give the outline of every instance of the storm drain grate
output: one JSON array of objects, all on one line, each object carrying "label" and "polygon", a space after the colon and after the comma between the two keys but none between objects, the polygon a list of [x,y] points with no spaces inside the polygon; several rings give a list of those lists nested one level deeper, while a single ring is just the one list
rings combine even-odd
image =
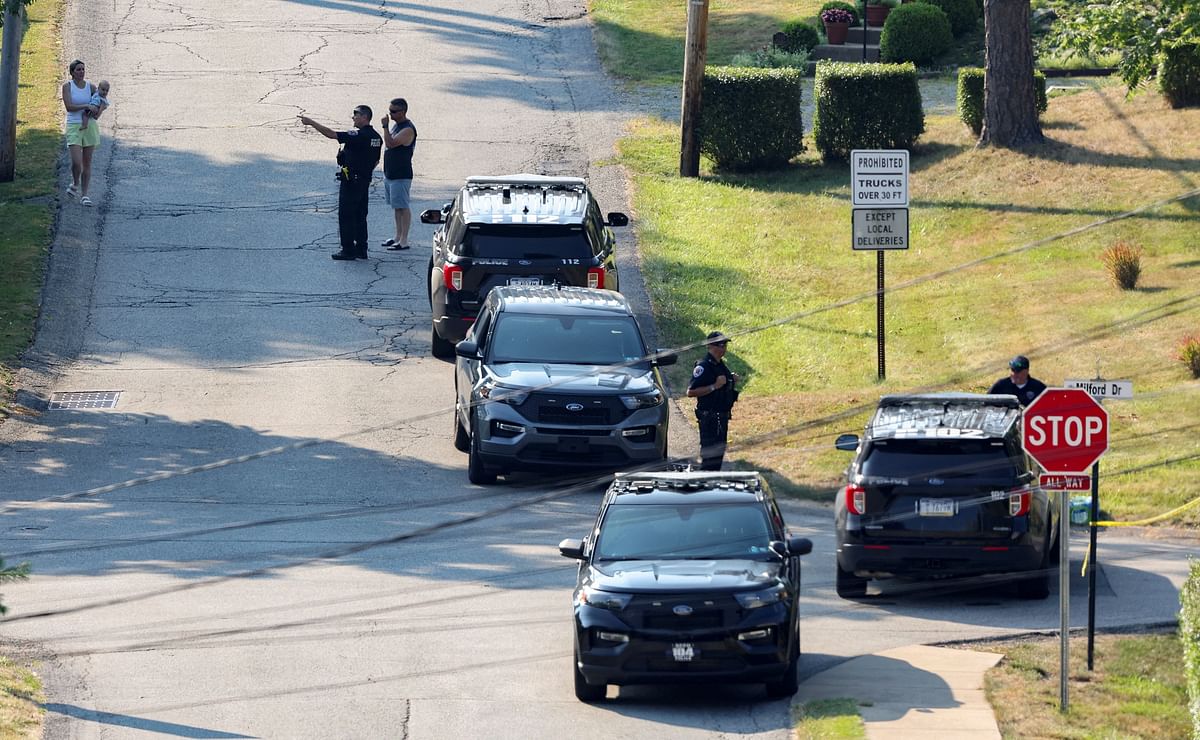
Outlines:
[{"label": "storm drain grate", "polygon": [[115,407],[122,391],[77,391],[75,392],[60,392],[52,393],[48,406],[49,410],[64,409],[110,409]]}]

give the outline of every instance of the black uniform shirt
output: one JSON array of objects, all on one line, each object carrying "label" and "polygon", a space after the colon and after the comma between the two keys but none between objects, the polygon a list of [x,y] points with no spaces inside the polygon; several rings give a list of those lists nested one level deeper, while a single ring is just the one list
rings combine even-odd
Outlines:
[{"label": "black uniform shirt", "polygon": [[725,375],[727,384],[712,392],[697,398],[697,411],[718,411],[727,412],[731,410],[734,401],[733,397],[734,381],[732,373],[724,363],[715,359],[711,354],[706,354],[704,358],[698,361],[693,371],[689,389],[694,389],[714,385],[718,376]]},{"label": "black uniform shirt", "polygon": [[1046,389],[1045,384],[1030,376],[1025,385],[1019,389],[1010,378],[1001,378],[989,389],[988,394],[1006,394],[1016,396],[1022,406],[1027,406]]},{"label": "black uniform shirt", "polygon": [[352,174],[369,176],[380,160],[382,145],[382,137],[372,126],[368,125],[360,128],[337,132],[337,139],[342,146],[337,159],[338,163],[349,168]]}]

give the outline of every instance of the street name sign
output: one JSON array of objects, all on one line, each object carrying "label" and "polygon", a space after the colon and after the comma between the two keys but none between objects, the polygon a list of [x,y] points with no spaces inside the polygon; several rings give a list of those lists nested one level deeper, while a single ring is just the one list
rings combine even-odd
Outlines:
[{"label": "street name sign", "polygon": [[1085,474],[1108,448],[1108,414],[1101,404],[1088,393],[1082,389],[1049,388],[1037,397],[1022,413],[1022,444],[1024,449],[1047,473]]},{"label": "street name sign", "polygon": [[852,246],[854,250],[908,249],[909,244],[909,229],[908,208],[852,208]]},{"label": "street name sign", "polygon": [[1130,399],[1134,397],[1132,381],[1128,380],[1084,379],[1069,379],[1064,382],[1064,388],[1080,389],[1085,391],[1098,400],[1113,399]]},{"label": "street name sign", "polygon": [[852,181],[852,206],[867,206],[878,208],[909,206],[908,184],[909,154],[908,150],[851,150]]}]

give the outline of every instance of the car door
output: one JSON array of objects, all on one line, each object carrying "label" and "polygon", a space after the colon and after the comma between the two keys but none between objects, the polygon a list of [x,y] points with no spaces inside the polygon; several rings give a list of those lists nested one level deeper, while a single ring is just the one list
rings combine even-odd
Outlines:
[{"label": "car door", "polygon": [[486,356],[487,345],[496,309],[494,302],[489,301],[480,312],[478,317],[467,334],[466,339],[477,343],[478,350],[477,357],[464,357],[455,355],[455,387],[459,419],[465,430],[470,431],[472,414],[473,390],[481,377],[483,364],[482,357]]}]

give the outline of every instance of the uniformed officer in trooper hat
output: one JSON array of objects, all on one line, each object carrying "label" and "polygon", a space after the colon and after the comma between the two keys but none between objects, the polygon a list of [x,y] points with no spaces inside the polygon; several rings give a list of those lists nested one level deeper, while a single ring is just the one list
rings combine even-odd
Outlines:
[{"label": "uniformed officer in trooper hat", "polygon": [[358,105],[352,112],[353,128],[343,131],[335,131],[303,115],[299,116],[302,123],[315,129],[327,138],[335,139],[342,145],[337,156],[338,169],[336,175],[340,185],[339,190],[338,216],[341,251],[332,255],[333,260],[367,259],[367,238],[368,194],[373,172],[380,159],[382,147],[382,136],[371,125],[372,109],[366,105]]},{"label": "uniformed officer in trooper hat", "polygon": [[731,371],[723,362],[729,338],[719,331],[714,331],[708,334],[706,343],[708,351],[704,358],[696,363],[687,392],[688,397],[697,398],[696,414],[699,428],[701,449],[701,470],[720,471],[727,442],[728,425],[733,405],[737,400],[738,392],[736,386],[739,376]]},{"label": "uniformed officer in trooper hat", "polygon": [[1030,361],[1026,356],[1018,355],[1009,361],[1010,376],[996,381],[989,390],[988,394],[1005,394],[1017,396],[1022,407],[1027,406],[1039,395],[1046,390],[1046,384],[1029,375]]}]

